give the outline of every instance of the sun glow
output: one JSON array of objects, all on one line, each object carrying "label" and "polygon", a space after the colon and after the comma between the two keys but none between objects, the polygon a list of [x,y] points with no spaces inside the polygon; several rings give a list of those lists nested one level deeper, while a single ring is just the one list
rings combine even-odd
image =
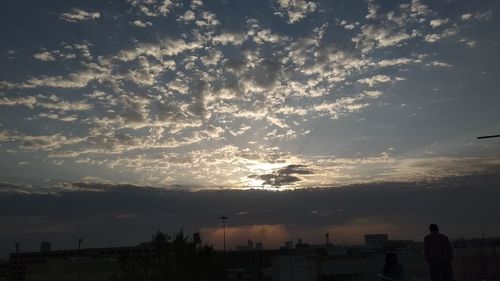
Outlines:
[{"label": "sun glow", "polygon": [[271,173],[277,169],[280,169],[290,164],[288,163],[272,163],[256,162],[258,163],[253,163],[248,165],[247,167],[251,173],[258,174],[266,174]]},{"label": "sun glow", "polygon": [[266,190],[275,191],[278,189],[270,184],[265,184],[265,180],[262,179],[258,176],[264,175],[271,174],[280,169],[290,164],[288,163],[279,163],[257,162],[247,163],[246,168],[248,169],[250,176],[241,177],[240,181],[243,187],[254,189],[259,189]]}]

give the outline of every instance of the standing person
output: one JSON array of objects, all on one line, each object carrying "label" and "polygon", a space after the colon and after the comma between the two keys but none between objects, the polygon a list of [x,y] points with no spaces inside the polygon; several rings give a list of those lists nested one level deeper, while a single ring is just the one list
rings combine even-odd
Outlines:
[{"label": "standing person", "polygon": [[404,281],[404,273],[402,265],[398,263],[398,260],[396,254],[390,252],[386,254],[385,259],[385,264],[383,268],[382,269],[382,274],[378,276],[381,277],[381,281]]},{"label": "standing person", "polygon": [[426,261],[429,265],[430,275],[432,281],[453,281],[453,275],[451,263],[453,257],[452,248],[451,244],[447,236],[439,233],[439,227],[435,224],[430,224],[429,228],[430,232],[424,239],[424,252]]}]

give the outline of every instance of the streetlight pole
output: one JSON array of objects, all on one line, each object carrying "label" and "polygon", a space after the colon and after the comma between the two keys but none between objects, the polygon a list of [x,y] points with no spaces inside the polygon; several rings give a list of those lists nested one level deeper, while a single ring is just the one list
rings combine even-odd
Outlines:
[{"label": "streetlight pole", "polygon": [[226,252],[225,229],[225,221],[229,218],[225,216],[221,216],[218,218],[222,221],[223,229],[223,263],[224,273],[223,280],[226,280],[227,274],[226,270],[227,270]]},{"label": "streetlight pole", "polygon": [[225,221],[229,218],[225,216],[218,217],[220,218],[218,219],[222,220],[223,228],[223,250],[225,254],[226,251],[226,243],[225,239],[226,241],[225,228]]}]

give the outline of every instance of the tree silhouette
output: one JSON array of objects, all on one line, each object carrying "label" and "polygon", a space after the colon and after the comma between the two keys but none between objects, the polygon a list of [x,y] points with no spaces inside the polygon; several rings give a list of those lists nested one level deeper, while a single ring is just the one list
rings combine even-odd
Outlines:
[{"label": "tree silhouette", "polygon": [[157,231],[150,244],[151,248],[151,254],[147,255],[133,255],[125,256],[120,259],[120,265],[122,276],[118,279],[126,281],[135,281],[178,280],[194,281],[203,280],[209,281],[222,279],[223,273],[217,263],[213,247],[203,242],[199,233],[195,233],[190,237],[185,236],[182,230],[178,232],[173,239],[168,235],[161,232]]}]

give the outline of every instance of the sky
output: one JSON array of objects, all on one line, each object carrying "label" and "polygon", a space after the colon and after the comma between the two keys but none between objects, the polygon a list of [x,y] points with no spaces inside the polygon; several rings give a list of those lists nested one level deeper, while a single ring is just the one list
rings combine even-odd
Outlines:
[{"label": "sky", "polygon": [[[422,210],[435,193],[440,194],[433,204],[445,223],[461,235],[477,235],[477,217],[500,213],[491,198],[499,181],[500,141],[496,139],[476,140],[477,136],[499,134],[500,24],[498,18],[500,2],[492,0],[324,1],[284,0],[234,1],[224,0],[28,1],[0,2],[0,201],[6,202],[0,209],[2,243],[0,252],[8,252],[17,236],[34,245],[42,237],[59,237],[67,247],[70,235],[97,233],[95,229],[107,225],[109,242],[90,239],[94,245],[134,243],[143,239],[137,227],[149,234],[157,228],[200,230],[216,244],[220,235],[217,222],[197,218],[215,208],[242,219],[233,223],[235,241],[250,233],[271,245],[288,237],[322,237],[305,229],[335,230],[346,243],[359,243],[362,231],[390,231],[402,237],[418,238],[423,232],[416,227],[402,231],[403,225],[426,224],[434,217]],[[446,205],[473,205],[472,197],[482,208],[462,214],[467,226],[447,215]],[[294,208],[278,201],[297,203],[302,214],[289,221],[284,214]],[[316,209],[323,196],[337,203]],[[387,208],[370,207],[372,202],[393,207],[391,216],[385,213]],[[261,202],[239,208],[235,202]],[[179,208],[164,210],[163,204],[173,203]],[[114,238],[119,231],[130,233],[127,237]],[[325,219],[311,221],[311,214]],[[185,213],[186,205],[196,211]],[[112,217],[122,222],[109,224]],[[172,223],[164,223],[163,213]],[[492,231],[500,236],[500,226]]]}]

